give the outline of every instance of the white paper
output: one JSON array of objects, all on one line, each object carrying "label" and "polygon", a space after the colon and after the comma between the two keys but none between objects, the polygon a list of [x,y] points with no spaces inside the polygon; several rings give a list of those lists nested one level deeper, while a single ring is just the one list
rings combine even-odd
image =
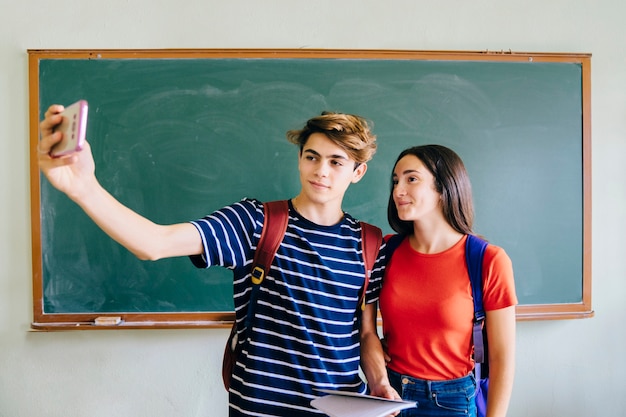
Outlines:
[{"label": "white paper", "polygon": [[394,412],[409,408],[416,407],[416,403],[407,401],[386,399],[378,397],[343,391],[323,390],[319,390],[330,395],[319,397],[311,401],[312,406],[326,413],[331,417],[384,417]]}]

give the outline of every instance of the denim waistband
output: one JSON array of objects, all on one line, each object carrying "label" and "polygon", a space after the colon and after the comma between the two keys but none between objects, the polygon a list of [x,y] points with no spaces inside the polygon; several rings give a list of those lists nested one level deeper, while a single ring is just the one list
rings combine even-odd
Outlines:
[{"label": "denim waistband", "polygon": [[473,373],[472,373],[460,378],[450,380],[436,381],[420,379],[407,375],[401,374],[390,369],[388,369],[389,378],[392,386],[397,387],[404,385],[411,385],[413,389],[420,389],[426,391],[463,389],[469,386],[475,386],[475,379]]}]

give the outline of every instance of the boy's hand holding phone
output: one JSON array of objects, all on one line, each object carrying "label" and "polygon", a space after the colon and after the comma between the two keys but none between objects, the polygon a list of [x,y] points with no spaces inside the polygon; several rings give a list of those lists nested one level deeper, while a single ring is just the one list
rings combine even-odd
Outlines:
[{"label": "boy's hand holding phone", "polygon": [[93,189],[97,182],[94,162],[89,145],[85,138],[87,103],[82,100],[66,108],[59,105],[51,105],[45,113],[45,117],[40,124],[41,138],[37,148],[39,167],[41,171],[55,188],[65,193],[72,199],[76,201],[82,198],[85,193]]}]

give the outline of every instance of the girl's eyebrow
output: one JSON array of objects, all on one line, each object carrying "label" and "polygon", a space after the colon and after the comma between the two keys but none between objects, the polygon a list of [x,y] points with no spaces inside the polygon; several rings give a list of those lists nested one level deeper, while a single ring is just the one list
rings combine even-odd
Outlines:
[{"label": "girl's eyebrow", "polygon": [[[400,175],[406,175],[414,173],[418,174],[422,173],[418,170],[414,169],[406,169],[408,170],[404,170]],[[397,177],[398,175],[399,174],[393,173],[393,177]]]}]

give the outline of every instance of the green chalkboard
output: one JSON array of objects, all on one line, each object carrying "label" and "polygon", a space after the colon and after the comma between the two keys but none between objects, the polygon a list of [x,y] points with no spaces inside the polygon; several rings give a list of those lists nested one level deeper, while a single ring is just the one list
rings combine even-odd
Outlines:
[{"label": "green chalkboard", "polygon": [[[589,173],[588,55],[512,54],[325,51],[197,51],[30,51],[32,146],[37,142],[36,124],[50,104],[86,99],[90,104],[87,133],[96,162],[96,173],[103,186],[126,205],[160,224],[193,220],[244,197],[254,197],[264,201],[291,197],[298,193],[297,148],[286,141],[285,131],[299,127],[309,118],[326,109],[359,114],[373,122],[380,147],[364,179],[349,190],[343,207],[356,217],[379,225],[387,233],[386,211],[391,167],[401,149],[418,144],[437,143],[452,147],[464,159],[473,183],[476,209],[476,231],[506,250],[513,260],[522,319],[591,315],[589,287]],[[232,311],[232,275],[219,267],[199,271],[184,257],[150,262],[140,261],[100,231],[76,205],[56,190],[38,172],[33,157],[33,252],[35,323],[70,323],[87,321],[98,315],[119,315],[134,323],[227,321]]]}]

